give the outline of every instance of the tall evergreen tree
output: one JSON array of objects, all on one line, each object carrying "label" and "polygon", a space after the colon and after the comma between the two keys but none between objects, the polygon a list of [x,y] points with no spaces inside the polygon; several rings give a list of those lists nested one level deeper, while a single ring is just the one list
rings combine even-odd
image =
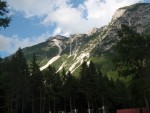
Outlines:
[{"label": "tall evergreen tree", "polygon": [[74,110],[76,106],[75,105],[76,93],[77,95],[76,91],[77,93],[77,83],[76,78],[72,75],[70,71],[68,71],[68,73],[66,75],[66,81],[64,87],[65,91],[65,95],[66,95],[68,100],[70,101],[68,101],[69,105],[69,109],[70,107],[69,111],[72,112],[73,108]]},{"label": "tall evergreen tree", "polygon": [[80,77],[80,93],[81,91],[86,98],[86,100],[88,111],[90,109],[91,105],[91,100],[93,100],[92,95],[93,95],[93,91],[92,87],[93,89],[92,84],[92,75],[90,74],[93,74],[89,72],[91,71],[91,72],[93,71],[88,68],[90,67],[88,67],[86,62],[84,61],[82,65],[81,64]]},{"label": "tall evergreen tree", "polygon": [[19,50],[13,55],[9,58],[4,60],[3,71],[3,78],[4,82],[3,83],[5,90],[5,100],[4,113],[22,113],[28,110],[27,109],[26,103],[28,99],[29,95],[29,79],[28,81],[29,74],[28,67],[22,51],[19,47]]},{"label": "tall evergreen tree", "polygon": [[8,7],[6,2],[1,0],[0,1],[0,27],[4,27],[5,28],[6,26],[7,28],[10,22],[11,18],[7,16],[7,13],[9,13],[7,7]]},{"label": "tall evergreen tree", "polygon": [[[146,77],[146,73],[145,72],[150,69],[148,69],[149,61],[149,54],[148,50],[150,49],[150,41],[148,37],[143,34],[142,35],[134,31],[130,28],[128,26],[122,25],[122,29],[119,33],[120,40],[118,42],[115,47],[116,57],[115,63],[117,68],[118,74],[122,76],[132,76],[133,79],[132,79],[130,87],[134,98],[135,98],[135,102],[133,103],[137,103],[137,107],[143,106],[144,104],[144,93],[146,89],[145,85],[144,81]],[[136,94],[134,93],[135,91],[136,93]]]},{"label": "tall evergreen tree", "polygon": [[[45,91],[44,93],[45,97],[44,95],[44,100],[48,100],[47,102],[45,101],[45,106],[47,103],[48,107],[47,112],[49,111],[53,111],[51,112],[55,113],[59,110],[57,109],[60,108],[59,102],[60,98],[61,87],[62,85],[61,79],[59,75],[59,73],[56,73],[56,69],[54,67],[50,66],[49,66],[47,70],[44,70],[43,75],[44,75],[44,79]],[[50,103],[51,101],[52,103],[52,104]]]},{"label": "tall evergreen tree", "polygon": [[5,92],[6,90],[5,87],[6,89],[5,84],[5,75],[4,77],[5,71],[4,70],[5,64],[3,59],[1,57],[0,59],[0,112],[4,113],[2,112],[4,112],[5,104]]},{"label": "tall evergreen tree", "polygon": [[67,77],[66,71],[64,67],[63,67],[61,76],[62,80],[61,78],[62,82],[62,91],[61,95],[63,99],[63,106],[64,104],[63,108],[64,107],[63,109],[66,113],[67,109],[67,99],[68,95],[66,95],[67,91],[66,87]]},{"label": "tall evergreen tree", "polygon": [[36,55],[33,55],[33,57],[31,63],[31,67],[30,71],[31,69],[30,78],[31,89],[32,97],[32,113],[42,113],[42,97],[43,87],[43,83],[42,74],[37,63],[36,62]]},{"label": "tall evergreen tree", "polygon": [[29,72],[27,63],[24,57],[24,55],[22,51],[23,50],[19,48],[18,50],[12,58],[12,64],[14,68],[12,70],[13,75],[15,79],[14,82],[15,82],[14,86],[16,94],[15,94],[17,99],[15,99],[19,101],[15,103],[18,104],[18,103],[21,105],[17,105],[18,109],[17,113],[18,112],[24,113],[25,110],[27,110],[25,104],[28,99],[29,95]]}]

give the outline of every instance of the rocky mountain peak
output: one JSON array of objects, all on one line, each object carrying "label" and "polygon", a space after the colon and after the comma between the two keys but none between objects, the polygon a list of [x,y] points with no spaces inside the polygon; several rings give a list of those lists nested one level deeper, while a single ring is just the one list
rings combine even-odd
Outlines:
[{"label": "rocky mountain peak", "polygon": [[58,70],[58,72],[62,70],[63,66],[66,70],[71,70],[69,71],[74,72],[79,68],[83,61],[89,61],[96,58],[96,60],[100,60],[101,56],[105,53],[110,53],[111,51],[112,46],[115,45],[118,39],[118,31],[121,27],[122,23],[132,28],[138,32],[141,33],[145,33],[150,34],[150,4],[135,4],[130,6],[129,6],[118,9],[115,13],[112,18],[112,20],[109,24],[109,25],[101,27],[102,28],[94,28],[90,30],[85,34],[73,34],[68,37],[58,35],[54,37],[49,38],[48,41],[42,43],[34,46],[33,47],[29,47],[24,49],[25,57],[29,59],[31,59],[32,55],[35,54],[38,56],[38,62],[41,68],[40,69],[42,70],[51,65],[55,66]]},{"label": "rocky mountain peak", "polygon": [[119,18],[125,13],[126,9],[118,9],[115,13],[112,18],[112,21],[114,21]]},{"label": "rocky mountain peak", "polygon": [[97,32],[99,28],[94,28],[90,30],[86,33],[88,36],[89,36]]},{"label": "rocky mountain peak", "polygon": [[124,24],[129,26],[135,28],[136,31],[140,33],[145,32],[147,32],[149,29],[150,28],[145,26],[150,26],[150,4],[148,3],[138,3],[130,6],[129,6],[118,9],[114,14],[111,22],[111,25],[116,26],[118,28],[120,28],[121,24]]},{"label": "rocky mountain peak", "polygon": [[63,39],[67,38],[67,37],[59,35],[56,35],[56,36],[52,38],[57,39]]}]

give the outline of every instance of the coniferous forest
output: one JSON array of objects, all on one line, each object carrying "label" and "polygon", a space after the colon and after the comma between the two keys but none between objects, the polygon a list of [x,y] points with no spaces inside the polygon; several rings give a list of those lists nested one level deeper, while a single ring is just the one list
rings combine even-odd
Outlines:
[{"label": "coniferous forest", "polygon": [[[117,109],[130,108],[140,108],[145,107],[149,110],[150,92],[150,85],[149,87],[150,79],[149,73],[150,69],[150,59],[149,55],[150,45],[150,40],[149,36],[145,35],[138,34],[128,27],[122,24],[122,30],[118,33],[120,38],[120,39],[114,47],[113,58],[114,69],[118,74],[120,76],[115,80],[109,78],[101,72],[101,69],[96,67],[92,60],[89,64],[85,61],[81,64],[79,75],[77,76],[72,75],[71,72],[64,69],[58,74],[54,66],[50,66],[46,69],[42,71],[39,70],[39,66],[36,62],[36,56],[34,54],[30,64],[28,65],[21,48],[14,54],[10,57],[2,59],[0,59],[0,112],[3,113],[56,113],[64,111],[65,112],[72,112],[85,113],[89,110],[91,111],[88,113],[98,113],[102,112],[111,113],[115,113]],[[127,83],[118,78],[123,76],[125,81],[125,79],[130,78]]]},{"label": "coniferous forest", "polygon": [[[88,108],[92,108],[95,112],[99,112],[97,110],[103,106],[108,106],[108,108],[115,109],[112,102],[116,100],[115,99],[112,94],[116,95],[115,94],[116,84],[105,76],[102,75],[100,69],[96,69],[92,61],[88,66],[86,62],[84,62],[81,67],[79,77],[77,78],[73,76],[70,72],[66,72],[64,68],[62,73],[56,73],[56,69],[54,67],[50,66],[45,70],[41,72],[36,62],[36,57],[37,56],[33,55],[32,63],[28,66],[24,57],[21,48],[15,54],[10,57],[12,58],[1,59],[0,66],[1,71],[0,80],[0,112],[3,113],[47,113],[50,111],[56,113],[59,111],[64,111],[69,112],[75,109],[79,112],[86,112]],[[123,98],[118,102],[118,106],[122,107],[125,105],[120,105],[121,100],[123,100],[126,98]],[[117,82],[122,86],[122,85],[118,80]]]},{"label": "coniferous forest", "polygon": [[[73,74],[64,68],[61,72],[57,73],[57,68],[50,66],[41,72],[37,63],[37,58],[34,54],[32,58],[29,65],[24,56],[23,52],[20,47],[17,52],[10,56],[6,58],[0,58],[0,113],[63,113],[67,112],[82,113],[116,113],[116,109],[133,108],[147,108],[147,113],[149,113],[150,93],[150,36],[145,34],[140,34],[134,31],[130,28],[122,24],[122,29],[118,33],[119,39],[117,43],[113,46],[113,51],[109,55],[112,57],[113,69],[118,75],[118,78],[114,80],[110,78],[102,72],[101,68],[97,66],[92,61],[88,64],[85,60],[81,65],[79,71],[78,76],[73,75]],[[11,18],[0,18],[0,27],[7,27],[9,22],[10,22]],[[0,5],[3,10],[0,15],[2,16],[9,12],[5,8],[7,7],[6,2],[3,2],[0,0]]]}]

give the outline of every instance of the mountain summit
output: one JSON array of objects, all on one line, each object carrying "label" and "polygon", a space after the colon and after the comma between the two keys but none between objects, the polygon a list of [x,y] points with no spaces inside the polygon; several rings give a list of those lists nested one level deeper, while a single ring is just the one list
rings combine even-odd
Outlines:
[{"label": "mountain summit", "polygon": [[44,70],[45,69],[50,65],[52,65],[56,67],[58,72],[64,67],[66,70],[70,70],[72,73],[77,70],[82,63],[84,61],[85,61],[89,62],[90,60],[97,59],[97,60],[102,58],[103,53],[107,52],[111,52],[111,47],[115,44],[118,39],[117,33],[120,28],[121,30],[121,25],[124,24],[132,28],[137,31],[137,32],[142,33],[150,34],[150,4],[143,3],[140,3],[136,4],[118,9],[113,16],[111,21],[108,26],[104,26],[100,28],[95,28],[85,34],[78,34],[70,35],[70,37],[58,36],[52,37],[50,38],[46,41],[31,47],[24,48],[23,51],[28,61],[32,60],[32,54],[36,54],[38,62],[40,66],[40,70]]}]

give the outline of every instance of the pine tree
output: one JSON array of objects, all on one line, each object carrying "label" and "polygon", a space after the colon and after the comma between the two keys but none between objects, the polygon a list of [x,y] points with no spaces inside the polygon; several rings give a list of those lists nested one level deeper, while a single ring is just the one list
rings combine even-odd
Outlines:
[{"label": "pine tree", "polygon": [[13,110],[12,105],[12,98],[13,100],[12,95],[14,82],[12,81],[14,80],[13,76],[11,72],[11,63],[10,59],[7,58],[3,60],[2,65],[3,65],[2,67],[1,80],[1,84],[2,88],[1,86],[3,93],[2,93],[4,97],[3,99],[4,99],[3,103],[4,101],[3,106],[3,110],[1,110],[5,113],[12,113],[12,108]]},{"label": "pine tree", "polygon": [[65,94],[68,98],[67,99],[69,100],[68,104],[69,102],[70,113],[74,108],[75,110],[75,104],[74,106],[75,102],[76,95],[77,89],[77,83],[76,78],[72,75],[70,71],[68,71],[66,75],[66,81],[64,85],[65,93]]},{"label": "pine tree", "polygon": [[0,77],[2,81],[1,84],[2,82],[3,96],[4,96],[3,100],[4,104],[3,105],[3,109],[2,113],[21,113],[26,112],[28,111],[27,106],[28,108],[27,104],[29,97],[29,80],[28,82],[29,73],[26,61],[24,58],[23,54],[21,49],[19,49],[15,54],[8,58],[3,59],[2,62],[2,66],[1,71],[2,69],[1,77]]},{"label": "pine tree", "polygon": [[31,67],[30,71],[31,69],[30,78],[31,89],[32,97],[32,113],[41,113],[42,107],[42,99],[43,83],[42,74],[37,63],[36,62],[36,55],[33,55],[33,58],[31,62]]},{"label": "pine tree", "polygon": [[91,75],[89,74],[91,74],[88,65],[87,67],[87,62],[86,64],[85,60],[81,66],[80,75],[80,93],[81,91],[86,98],[86,101],[88,110],[89,110],[91,105],[90,106],[91,103],[90,102],[92,99],[92,92],[93,90],[91,86],[92,82],[91,84]]},{"label": "pine tree", "polygon": [[[12,92],[10,92],[11,96],[11,100],[12,100],[11,104],[15,103],[15,111],[16,113],[19,112],[24,113],[26,106],[25,106],[29,96],[29,72],[27,64],[22,51],[19,47],[19,50],[12,56],[11,61],[11,71],[10,69],[11,75],[11,79],[12,77],[11,82],[10,80],[12,86],[11,89]],[[11,113],[12,111],[14,109],[11,109]]]},{"label": "pine tree", "polygon": [[[48,69],[43,71],[44,79],[45,90],[44,93],[45,96],[43,97],[46,99],[43,99],[48,101],[46,102],[45,100],[44,104],[45,102],[45,106],[47,102],[48,106],[47,113],[50,109],[53,113],[56,113],[58,110],[59,105],[58,105],[59,103],[58,102],[60,98],[60,94],[61,96],[60,92],[62,92],[61,90],[62,84],[61,79],[59,75],[59,73],[56,73],[56,69],[54,67],[50,66],[49,65]],[[52,104],[49,103],[52,102]]]},{"label": "pine tree", "polygon": [[63,90],[61,94],[61,95],[63,99],[63,103],[64,107],[63,109],[66,113],[67,111],[67,99],[68,95],[66,95],[67,91],[66,87],[67,77],[66,71],[64,67],[63,66],[61,78],[62,78],[62,90]]},{"label": "pine tree", "polygon": [[10,22],[11,18],[7,16],[8,11],[7,7],[8,7],[6,2],[1,0],[0,1],[0,27],[4,27],[4,28],[8,27],[8,26]]},{"label": "pine tree", "polygon": [[2,112],[4,112],[5,104],[5,93],[6,89],[4,88],[6,88],[4,84],[5,84],[5,80],[4,71],[3,67],[5,66],[4,62],[2,58],[0,58],[0,112],[4,113]]},{"label": "pine tree", "polygon": [[[132,77],[131,86],[130,86],[135,102],[133,102],[137,104],[137,107],[140,106],[144,105],[144,91],[148,89],[145,86],[145,81],[147,74],[144,72],[148,72],[146,71],[149,70],[149,54],[148,50],[150,50],[150,41],[148,37],[143,34],[142,35],[136,32],[127,26],[123,25],[122,26],[122,30],[118,33],[120,38],[120,39],[117,43],[114,50],[115,50],[115,56],[116,59],[114,63],[117,68],[118,74],[121,76],[130,76]],[[136,94],[134,93],[135,91],[136,93]]]}]

